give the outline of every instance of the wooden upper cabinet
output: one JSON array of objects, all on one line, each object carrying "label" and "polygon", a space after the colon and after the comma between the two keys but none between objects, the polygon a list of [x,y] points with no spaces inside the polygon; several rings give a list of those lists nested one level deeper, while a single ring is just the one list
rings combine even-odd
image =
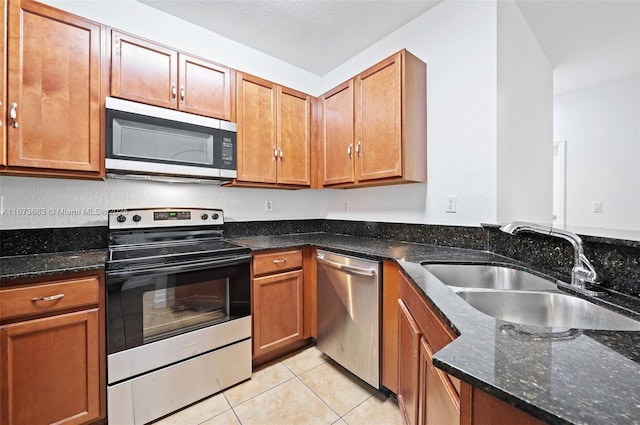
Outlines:
[{"label": "wooden upper cabinet", "polygon": [[349,80],[321,97],[322,120],[321,130],[322,134],[321,145],[321,154],[324,165],[324,172],[322,180],[323,185],[331,185],[345,183],[353,183],[355,179],[354,164],[353,160],[354,154],[354,130],[353,81]]},{"label": "wooden upper cabinet", "polygon": [[117,97],[168,108],[176,108],[178,95],[177,52],[168,48],[119,32],[112,31],[111,72],[111,95]]},{"label": "wooden upper cabinet", "polygon": [[232,93],[231,72],[228,68],[181,53],[177,56],[179,60],[179,78],[180,82],[178,94],[179,98],[178,109],[186,112],[218,118],[231,121],[231,103]]},{"label": "wooden upper cabinet", "polygon": [[277,162],[276,109],[276,102],[277,92],[275,84],[265,80],[245,74],[237,73],[237,100],[238,104],[237,117],[237,180],[248,182],[273,183],[277,182],[276,166]]},{"label": "wooden upper cabinet", "polygon": [[8,10],[8,83],[5,125],[7,133],[7,166],[16,168],[17,172],[74,175],[99,177],[103,170],[102,149],[102,110],[103,95],[101,75],[101,36],[103,29],[100,25],[56,9],[28,0],[10,0]]},{"label": "wooden upper cabinet", "polygon": [[356,79],[356,158],[357,180],[361,181],[402,176],[402,114],[401,77],[402,65],[401,54],[397,54],[359,75]]},{"label": "wooden upper cabinet", "polygon": [[311,96],[280,86],[278,88],[277,129],[278,160],[277,167],[277,176],[278,183],[306,186],[310,185],[311,121]]},{"label": "wooden upper cabinet", "polygon": [[253,183],[270,185],[309,186],[311,170],[310,156],[311,152],[311,96],[247,74],[237,73],[237,100],[238,182],[249,185]]},{"label": "wooden upper cabinet", "polygon": [[5,44],[7,37],[6,14],[7,10],[6,9],[7,5],[5,0],[0,0],[0,14],[3,24],[2,34],[0,37],[0,110],[2,114],[0,118],[0,167],[6,166],[6,134],[5,125],[6,119],[1,117],[7,117],[6,100],[6,53]]},{"label": "wooden upper cabinet", "polygon": [[426,64],[405,50],[401,51],[382,61],[322,96],[321,152],[324,171],[323,186],[348,186],[359,185],[365,186],[409,182],[426,182]]},{"label": "wooden upper cabinet", "polygon": [[232,73],[230,69],[212,62],[194,57],[167,47],[116,31],[112,31],[111,47],[111,95],[113,96],[162,107],[176,109],[196,114],[230,121],[234,119],[232,108]]}]

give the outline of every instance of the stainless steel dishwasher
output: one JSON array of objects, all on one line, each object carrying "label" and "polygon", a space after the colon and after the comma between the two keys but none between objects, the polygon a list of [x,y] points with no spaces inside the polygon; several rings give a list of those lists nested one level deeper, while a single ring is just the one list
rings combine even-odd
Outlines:
[{"label": "stainless steel dishwasher", "polygon": [[374,387],[379,389],[380,363],[379,359],[380,292],[380,283],[379,262],[318,250],[317,255],[317,320],[318,326],[317,345],[319,349],[338,363]]}]

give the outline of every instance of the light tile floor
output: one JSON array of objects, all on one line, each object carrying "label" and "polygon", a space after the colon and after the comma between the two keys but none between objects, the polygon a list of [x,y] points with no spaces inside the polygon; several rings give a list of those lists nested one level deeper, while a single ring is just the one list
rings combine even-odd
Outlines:
[{"label": "light tile floor", "polygon": [[224,391],[154,423],[154,425],[289,425],[318,424],[359,425],[403,425],[403,420],[396,401],[371,387],[332,361],[315,347],[310,347],[275,363],[265,366],[254,372],[252,379]]}]

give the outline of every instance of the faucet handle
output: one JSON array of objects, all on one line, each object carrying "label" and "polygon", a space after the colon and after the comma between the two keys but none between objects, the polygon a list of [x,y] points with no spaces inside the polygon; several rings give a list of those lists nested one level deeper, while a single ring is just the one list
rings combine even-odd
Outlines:
[{"label": "faucet handle", "polygon": [[598,278],[597,274],[595,270],[589,261],[584,254],[581,254],[580,258],[582,262],[586,267],[588,271],[586,278],[586,282],[591,283],[596,283],[598,282]]}]

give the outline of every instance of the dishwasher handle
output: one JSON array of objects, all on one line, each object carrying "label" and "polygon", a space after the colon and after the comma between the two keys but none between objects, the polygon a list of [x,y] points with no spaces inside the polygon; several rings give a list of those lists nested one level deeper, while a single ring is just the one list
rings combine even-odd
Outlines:
[{"label": "dishwasher handle", "polygon": [[316,258],[317,262],[328,266],[332,268],[336,269],[352,274],[366,276],[376,276],[376,270],[357,267],[345,264],[334,262],[326,259],[322,256],[318,255]]}]

